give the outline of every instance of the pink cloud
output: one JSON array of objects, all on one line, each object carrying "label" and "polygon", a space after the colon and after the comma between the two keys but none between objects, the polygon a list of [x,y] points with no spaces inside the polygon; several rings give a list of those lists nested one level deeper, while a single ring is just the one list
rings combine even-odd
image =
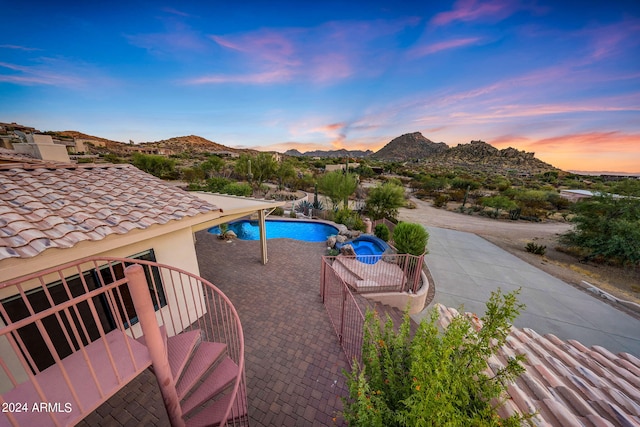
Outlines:
[{"label": "pink cloud", "polygon": [[[417,25],[419,18],[408,18],[392,21],[370,21],[328,22],[312,28],[263,29],[240,34],[210,36],[211,40],[230,53],[240,55],[240,61],[245,63],[244,67],[259,70],[256,74],[267,72],[279,75],[284,82],[296,79],[318,83],[330,83],[348,78],[358,73],[366,75],[382,72],[380,66],[385,63],[384,45],[393,42],[392,36],[408,26]],[[190,82],[213,83],[228,81],[216,73],[218,79],[194,78]],[[369,66],[372,61],[376,62],[376,67]]]},{"label": "pink cloud", "polygon": [[184,83],[190,85],[213,84],[233,83],[246,84],[264,84],[284,82],[291,78],[291,73],[283,68],[278,70],[261,72],[260,73],[238,74],[214,74],[185,80]]},{"label": "pink cloud", "polygon": [[411,56],[420,57],[429,55],[445,50],[476,44],[481,38],[473,37],[471,38],[467,38],[455,39],[436,43],[424,46],[420,46],[412,49],[409,53]]},{"label": "pink cloud", "polygon": [[520,7],[516,1],[504,0],[491,0],[487,1],[467,0],[458,0],[455,4],[453,10],[440,13],[433,17],[431,24],[435,26],[443,26],[458,21],[467,22],[485,19],[495,22],[505,19],[516,11]]}]

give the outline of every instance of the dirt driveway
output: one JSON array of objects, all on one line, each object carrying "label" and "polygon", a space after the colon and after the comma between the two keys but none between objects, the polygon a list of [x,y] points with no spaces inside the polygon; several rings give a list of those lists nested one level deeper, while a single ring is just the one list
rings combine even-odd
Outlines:
[{"label": "dirt driveway", "polygon": [[[638,272],[623,269],[591,264],[581,264],[573,257],[557,250],[559,236],[572,228],[569,223],[551,221],[538,223],[522,221],[499,220],[463,214],[433,207],[431,202],[412,198],[417,207],[416,209],[400,208],[398,219],[405,221],[419,223],[424,225],[445,228],[474,233],[482,237],[516,256],[571,285],[578,286],[582,281],[586,281],[620,298],[640,303],[640,292]],[[528,241],[547,246],[547,251],[544,257],[526,252],[524,248]]]}]

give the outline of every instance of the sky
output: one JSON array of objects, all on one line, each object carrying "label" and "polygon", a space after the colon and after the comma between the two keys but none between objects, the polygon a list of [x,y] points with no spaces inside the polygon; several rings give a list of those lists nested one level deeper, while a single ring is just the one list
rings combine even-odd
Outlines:
[{"label": "sky", "polygon": [[218,1],[132,0],[124,2],[0,0],[2,23],[0,34],[0,122],[15,122],[45,131],[74,130],[118,141],[150,142],[185,135],[197,135],[227,146],[267,150],[366,149],[377,150],[404,133],[419,132],[431,140],[452,146],[480,139],[498,148],[515,147],[564,170],[640,172],[640,1],[503,0],[413,1]]}]

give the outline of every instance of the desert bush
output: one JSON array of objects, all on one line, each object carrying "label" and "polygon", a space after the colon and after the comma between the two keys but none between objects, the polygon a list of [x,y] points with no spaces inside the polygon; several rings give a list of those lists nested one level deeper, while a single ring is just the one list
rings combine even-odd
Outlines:
[{"label": "desert bush", "polygon": [[224,186],[220,191],[220,193],[247,197],[252,195],[253,191],[252,187],[247,183],[241,183],[233,182]]},{"label": "desert bush", "polygon": [[333,217],[333,221],[337,223],[344,224],[348,229],[354,230],[365,231],[366,229],[365,225],[362,219],[358,213],[354,211],[347,209],[341,209],[334,212]]},{"label": "desert bush", "polygon": [[420,224],[404,222],[400,222],[394,229],[393,236],[394,245],[398,252],[399,253],[416,255],[418,256],[427,252],[426,248],[428,241],[429,235],[425,228]]},{"label": "desert bush", "polygon": [[528,242],[525,247],[526,251],[537,255],[544,255],[546,252],[546,246],[544,245],[539,245],[533,242]]},{"label": "desert bush", "polygon": [[490,377],[487,373],[487,363],[505,343],[510,331],[510,325],[524,307],[516,300],[519,290],[503,295],[499,289],[492,293],[486,305],[486,313],[481,319],[483,327],[477,330],[471,315],[459,315],[452,319],[448,327],[441,332],[437,324],[438,312],[433,310],[430,317],[421,322],[413,340],[410,336],[410,319],[407,313],[397,334],[390,319],[383,326],[373,312],[368,311],[365,320],[362,356],[363,366],[354,361],[351,373],[345,373],[349,395],[343,399],[344,406],[343,415],[349,426],[518,426],[532,416],[515,414],[504,420],[497,413],[506,399],[507,388],[523,371],[524,355],[516,355],[508,360],[506,366]]},{"label": "desert bush", "polygon": [[446,207],[447,204],[450,199],[448,195],[440,193],[434,198],[433,203],[434,207],[441,208]]},{"label": "desert bush", "polygon": [[221,191],[224,187],[232,182],[232,181],[226,178],[220,177],[212,177],[206,181],[206,187],[207,191],[214,192],[221,192]]},{"label": "desert bush", "polygon": [[387,225],[383,224],[379,224],[375,226],[374,232],[375,236],[385,241],[385,242],[389,240],[390,235],[390,231]]},{"label": "desert bush", "polygon": [[284,214],[284,209],[281,207],[277,207],[273,210],[272,215],[279,216],[283,216]]},{"label": "desert bush", "polygon": [[562,242],[571,246],[578,246],[589,251],[588,259],[600,257],[623,264],[636,265],[640,264],[640,198],[622,197],[616,198],[609,195],[603,195],[580,201],[573,206],[574,217],[570,220],[574,223],[574,229],[562,237]]}]

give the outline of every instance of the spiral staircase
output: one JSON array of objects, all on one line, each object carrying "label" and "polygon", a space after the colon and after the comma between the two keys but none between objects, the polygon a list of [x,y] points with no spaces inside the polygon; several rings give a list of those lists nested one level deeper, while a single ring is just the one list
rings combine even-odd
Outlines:
[{"label": "spiral staircase", "polygon": [[[154,372],[172,426],[248,426],[248,418],[244,360],[244,343],[242,330],[237,313],[228,298],[208,281],[185,271],[148,261],[114,258],[88,258],[0,284],[0,292],[14,297],[0,299],[0,314],[4,323],[0,323],[0,406],[0,426],[73,426],[94,411],[147,368]],[[67,297],[61,299],[43,279],[53,273],[61,277],[75,270],[85,277],[88,263],[101,275],[101,283],[93,289],[82,279],[84,292],[78,295],[70,280],[62,279]],[[41,291],[48,304],[38,308],[32,296]],[[113,325],[107,329],[99,305],[105,305]],[[16,301],[21,302],[28,314],[15,315]],[[52,363],[43,364],[37,360],[45,350]],[[42,348],[36,349],[32,341],[34,334],[38,336]],[[33,282],[39,282],[41,287],[33,289]],[[106,264],[111,274],[103,274]]]}]

